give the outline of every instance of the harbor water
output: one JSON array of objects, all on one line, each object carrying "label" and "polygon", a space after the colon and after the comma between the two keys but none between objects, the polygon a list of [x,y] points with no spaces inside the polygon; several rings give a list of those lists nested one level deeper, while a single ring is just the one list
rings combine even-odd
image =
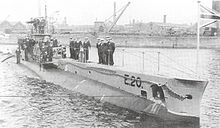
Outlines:
[{"label": "harbor water", "polygon": [[[198,70],[200,76],[208,79],[209,83],[203,95],[200,110],[200,124],[177,123],[170,121],[166,121],[145,115],[141,115],[135,112],[106,103],[101,102],[90,97],[62,88],[62,85],[56,85],[40,79],[33,73],[21,65],[15,65],[15,58],[12,58],[0,63],[0,127],[11,128],[15,127],[20,128],[76,128],[81,127],[89,128],[93,127],[126,128],[187,128],[198,127],[199,124],[202,128],[220,128],[220,69],[220,50],[202,49],[200,52],[198,68],[196,68],[196,53],[195,49],[164,49],[130,48],[117,48],[114,56],[115,66],[119,66],[124,67],[130,70],[147,73],[163,74],[176,75],[180,77],[192,77]],[[0,51],[5,52],[0,54],[0,60],[2,60],[8,56],[7,52],[14,52],[15,46],[5,46],[1,45]],[[90,60],[97,62],[98,58],[97,52],[95,48],[92,48],[90,54]]]}]

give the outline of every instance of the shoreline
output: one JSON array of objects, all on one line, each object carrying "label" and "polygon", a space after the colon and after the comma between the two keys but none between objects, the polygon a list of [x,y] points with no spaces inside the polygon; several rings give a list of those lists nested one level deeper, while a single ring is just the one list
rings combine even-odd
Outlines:
[{"label": "shoreline", "polygon": [[[150,48],[171,49],[196,49],[197,45],[197,42],[196,37],[188,37],[182,36],[184,37],[155,36],[132,35],[118,35],[110,34],[110,36],[113,40],[115,43],[116,47],[123,48]],[[79,38],[83,41],[85,37],[88,37],[91,42],[91,47],[96,47],[97,37],[105,37],[105,35],[94,36],[89,33],[76,33],[74,34],[54,34],[52,35],[53,37],[58,39],[59,43],[65,46],[69,46],[69,39],[70,37],[75,38]],[[210,37],[202,36],[200,39],[200,49],[220,49],[220,37]],[[9,39],[0,41],[0,45],[17,45],[17,40],[20,36],[16,34],[11,34],[9,38]],[[21,37],[25,37],[25,35],[24,35]]]},{"label": "shoreline", "polygon": [[[189,47],[183,46],[174,47],[166,46],[153,46],[145,45],[141,46],[137,45],[138,46],[134,46],[130,45],[132,46],[117,45],[116,44],[116,49],[117,47],[120,48],[147,48],[152,49],[156,48],[163,49],[196,49],[196,47],[190,46]],[[200,49],[211,49],[216,50],[220,49],[220,45],[218,46],[212,47],[200,46]],[[0,45],[6,45],[4,46],[8,45],[11,46],[13,45],[17,45],[17,43],[0,43]],[[97,47],[93,44],[90,46],[95,47]],[[69,46],[65,44],[64,44],[64,46]]]}]

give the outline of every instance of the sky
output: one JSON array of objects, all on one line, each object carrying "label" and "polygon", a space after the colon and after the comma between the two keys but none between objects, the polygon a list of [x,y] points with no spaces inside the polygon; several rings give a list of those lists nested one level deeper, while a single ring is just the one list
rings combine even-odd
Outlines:
[{"label": "sky", "polygon": [[[57,22],[60,23],[63,21],[64,17],[67,17],[67,23],[71,25],[90,25],[94,24],[94,21],[104,21],[113,15],[113,3],[116,2],[116,6],[117,10],[121,9],[124,6],[130,1],[131,3],[120,18],[117,24],[127,24],[134,19],[140,22],[163,22],[163,15],[167,15],[167,22],[170,23],[188,24],[195,23],[197,18],[197,0],[4,0],[0,0],[0,21],[6,20],[11,21],[19,21],[23,22],[28,21],[31,17],[35,17],[39,16],[39,1],[41,6],[41,15],[44,16],[44,5],[47,4],[47,11],[48,16],[58,19]],[[202,5],[211,8],[212,4],[212,0],[200,0]]]}]

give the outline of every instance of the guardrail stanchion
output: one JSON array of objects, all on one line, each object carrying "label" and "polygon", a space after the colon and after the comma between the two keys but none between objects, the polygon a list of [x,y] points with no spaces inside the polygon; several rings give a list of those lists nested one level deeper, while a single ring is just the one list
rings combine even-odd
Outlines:
[{"label": "guardrail stanchion", "polygon": [[122,67],[124,67],[124,53],[125,49],[123,47],[122,52]]},{"label": "guardrail stanchion", "polygon": [[143,50],[142,54],[142,58],[143,56],[142,61],[142,72],[144,72],[145,60],[144,62],[145,58],[145,52]]},{"label": "guardrail stanchion", "polygon": [[158,52],[158,73],[159,75],[160,67],[160,52]]}]

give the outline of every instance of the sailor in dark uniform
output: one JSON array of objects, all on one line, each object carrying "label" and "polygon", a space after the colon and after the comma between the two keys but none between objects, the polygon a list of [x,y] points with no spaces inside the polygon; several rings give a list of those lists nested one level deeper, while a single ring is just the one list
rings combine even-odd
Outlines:
[{"label": "sailor in dark uniform", "polygon": [[100,46],[101,52],[100,50],[101,54],[101,60],[102,64],[106,64],[107,66],[108,62],[107,60],[108,58],[107,59],[108,53],[108,48],[107,41],[106,43],[104,39],[101,39],[101,48]]},{"label": "sailor in dark uniform", "polygon": [[97,47],[99,61],[98,63],[101,64],[102,62],[101,48],[102,42],[101,44],[101,39],[99,38],[97,38],[96,49]]},{"label": "sailor in dark uniform", "polygon": [[89,48],[91,48],[91,45],[89,39],[88,41],[88,37],[86,37],[84,43],[83,41],[83,45],[82,45],[84,50],[85,56],[85,57],[86,63],[89,58]]},{"label": "sailor in dark uniform", "polygon": [[74,42],[71,36],[70,41],[69,47],[70,49],[70,58],[74,58],[74,53],[73,55],[74,47]]},{"label": "sailor in dark uniform", "polygon": [[16,52],[16,58],[17,62],[15,63],[19,64],[20,62],[20,57],[21,51],[20,50],[20,46],[16,49],[15,54]]},{"label": "sailor in dark uniform", "polygon": [[52,45],[53,45],[51,41],[50,45],[48,45],[47,49],[48,57],[48,61],[52,61],[53,55],[53,49]]},{"label": "sailor in dark uniform", "polygon": [[26,61],[30,60],[28,58],[28,53],[30,46],[29,48],[30,42],[30,41],[28,37],[26,37],[26,39],[24,41],[24,49],[25,57],[25,61]]},{"label": "sailor in dark uniform", "polygon": [[108,50],[107,55],[107,61],[108,63],[106,64],[110,65],[114,65],[113,56],[113,54],[115,50],[115,44],[109,36],[107,39],[107,48],[108,46],[107,52]]},{"label": "sailor in dark uniform", "polygon": [[53,47],[58,47],[58,41],[55,37],[53,40]]},{"label": "sailor in dark uniform", "polygon": [[73,52],[73,59],[76,59],[76,51],[77,39],[75,39],[77,38],[73,39],[73,46],[72,44],[73,50],[72,48]]},{"label": "sailor in dark uniform", "polygon": [[80,48],[82,45],[82,43],[80,39],[78,38],[76,42],[75,43],[75,47],[74,45],[75,49],[75,59],[77,59],[78,61],[79,57],[79,54]]}]

